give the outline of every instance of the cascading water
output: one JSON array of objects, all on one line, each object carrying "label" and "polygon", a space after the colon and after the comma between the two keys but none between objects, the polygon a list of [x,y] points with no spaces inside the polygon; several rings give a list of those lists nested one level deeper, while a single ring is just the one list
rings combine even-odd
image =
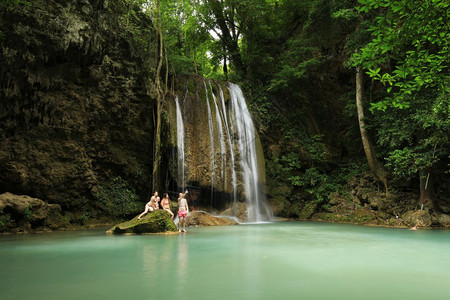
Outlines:
[{"label": "cascading water", "polygon": [[176,106],[176,122],[177,134],[178,156],[178,179],[181,184],[182,191],[185,187],[184,179],[185,177],[185,167],[184,134],[184,127],[182,115],[178,99],[178,97],[175,98]]},{"label": "cascading water", "polygon": [[211,107],[209,102],[208,91],[206,84],[204,80],[204,84],[206,95],[206,99],[208,115],[208,121],[210,146],[210,150],[211,172],[211,197],[210,201],[211,205],[212,206],[214,194],[213,193],[214,189],[215,173],[215,159],[214,134],[214,130],[213,126],[212,117]]},{"label": "cascading water", "polygon": [[235,167],[235,162],[234,149],[232,140],[233,140],[231,135],[233,132],[230,128],[227,120],[227,116],[225,102],[223,92],[220,86],[219,87],[219,93],[221,101],[222,107],[223,117],[225,125],[225,127],[228,139],[227,138],[229,148],[230,156],[230,164],[232,172],[232,176],[233,196],[233,200],[236,205],[237,195],[237,179]]},{"label": "cascading water", "polygon": [[220,112],[217,103],[217,99],[213,91],[211,84],[211,82],[209,82],[210,89],[212,96],[214,104],[215,111],[216,113],[216,122],[218,130],[219,139],[221,154],[220,152],[221,162],[221,166],[223,182],[224,186],[226,183],[226,174],[225,170],[226,162],[226,150],[224,132],[223,128],[223,124]]},{"label": "cascading water", "polygon": [[271,216],[271,211],[265,201],[265,194],[261,183],[256,148],[256,136],[253,122],[245,101],[242,91],[238,85],[230,83],[229,88],[230,93],[232,114],[230,118],[235,131],[240,157],[240,164],[243,176],[245,195],[248,207],[248,222],[256,222],[267,221]]},{"label": "cascading water", "polygon": [[[202,193],[192,205],[201,208],[207,205],[213,208],[222,210],[229,206],[225,212],[248,222],[256,222],[269,221],[272,215],[269,207],[266,203],[264,185],[264,175],[258,164],[257,151],[257,135],[242,92],[238,85],[229,83],[226,100],[220,84],[203,81],[204,93],[200,92],[199,85],[185,84],[186,94],[182,106],[175,97],[176,115],[176,140],[178,152],[178,169],[176,182],[179,189],[185,189],[186,185],[194,187]],[[201,192],[204,187],[206,192]],[[260,161],[263,168],[264,163]]]}]

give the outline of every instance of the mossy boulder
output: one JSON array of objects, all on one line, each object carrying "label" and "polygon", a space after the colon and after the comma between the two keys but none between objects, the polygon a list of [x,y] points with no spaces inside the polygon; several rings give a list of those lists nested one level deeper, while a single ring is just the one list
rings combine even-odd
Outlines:
[{"label": "mossy boulder", "polygon": [[311,218],[311,217],[316,211],[318,204],[314,202],[306,202],[303,206],[299,211],[299,219],[303,219],[303,220]]},{"label": "mossy boulder", "polygon": [[431,226],[432,222],[432,218],[430,214],[427,210],[419,210],[415,211],[409,211],[402,215],[402,219],[410,226],[419,225],[417,226],[423,227],[427,227]]},{"label": "mossy boulder", "polygon": [[446,214],[437,214],[436,219],[437,217],[437,222],[443,227],[450,228],[450,216]]},{"label": "mossy boulder", "polygon": [[139,220],[136,217],[129,221],[124,222],[116,225],[109,229],[106,233],[115,234],[122,234],[133,233],[137,234],[150,233],[164,233],[177,232],[177,228],[173,221],[170,218],[169,213],[163,210],[156,210],[146,215]]}]

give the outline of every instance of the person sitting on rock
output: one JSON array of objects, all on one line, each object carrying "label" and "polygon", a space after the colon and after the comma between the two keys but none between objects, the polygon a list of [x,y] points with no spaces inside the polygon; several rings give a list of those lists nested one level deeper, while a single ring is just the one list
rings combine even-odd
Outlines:
[{"label": "person sitting on rock", "polygon": [[173,220],[174,216],[174,215],[170,208],[170,202],[169,195],[166,193],[163,194],[163,199],[161,200],[161,204],[162,208],[170,214],[171,220]]},{"label": "person sitting on rock", "polygon": [[156,193],[155,203],[154,204],[154,208],[155,210],[160,209],[160,198],[157,193],[158,192],[154,192]]},{"label": "person sitting on rock", "polygon": [[152,196],[150,200],[145,206],[145,210],[139,215],[137,219],[140,220],[142,216],[150,212],[154,211],[158,204],[157,200],[157,198],[159,202],[158,192],[156,190],[153,196]]}]

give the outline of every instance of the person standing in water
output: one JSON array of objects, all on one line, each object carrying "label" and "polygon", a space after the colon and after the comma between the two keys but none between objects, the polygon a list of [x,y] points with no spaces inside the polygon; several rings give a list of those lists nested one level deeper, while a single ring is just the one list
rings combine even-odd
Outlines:
[{"label": "person standing in water", "polygon": [[161,203],[162,208],[170,214],[171,220],[173,220],[174,216],[174,215],[170,208],[170,202],[169,195],[166,193],[164,193],[162,198]]},{"label": "person standing in water", "polygon": [[145,209],[144,212],[139,215],[137,219],[140,220],[142,216],[146,214],[155,210],[155,207],[157,207],[159,200],[158,193],[159,192],[155,191],[153,196],[151,198],[149,202],[145,205]]},{"label": "person standing in water", "polygon": [[[178,228],[179,232],[186,232],[185,228],[186,222],[186,218],[189,211],[189,208],[185,196],[188,192],[188,190],[186,190],[185,193],[179,193],[178,204],[178,218],[179,216]],[[181,225],[183,226],[181,230]]]}]

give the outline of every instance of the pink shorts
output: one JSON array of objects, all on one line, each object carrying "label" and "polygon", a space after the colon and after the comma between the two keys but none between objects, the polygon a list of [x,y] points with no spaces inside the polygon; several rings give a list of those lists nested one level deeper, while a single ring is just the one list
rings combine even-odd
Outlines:
[{"label": "pink shorts", "polygon": [[187,211],[183,210],[179,210],[178,213],[179,218],[185,218],[187,215]]}]

